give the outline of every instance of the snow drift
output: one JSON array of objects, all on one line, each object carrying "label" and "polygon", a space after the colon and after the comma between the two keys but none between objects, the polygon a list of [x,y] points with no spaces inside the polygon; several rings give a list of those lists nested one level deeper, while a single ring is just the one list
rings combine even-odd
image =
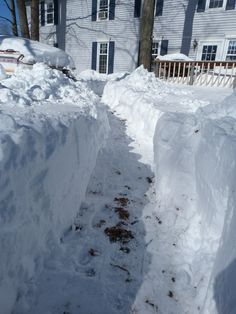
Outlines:
[{"label": "snow drift", "polygon": [[[28,292],[35,274],[39,272],[43,264],[44,259],[60,241],[62,234],[71,226],[85,194],[89,179],[96,162],[98,152],[104,144],[108,131],[108,125],[106,113],[99,103],[99,99],[81,82],[75,83],[67,79],[64,75],[41,64],[36,64],[31,71],[19,71],[9,79],[1,80],[0,89],[0,186],[1,190],[0,201],[0,246],[1,250],[0,269],[0,304],[1,312],[5,314],[11,313],[13,307],[18,298]],[[27,310],[22,303],[22,313]]]}]

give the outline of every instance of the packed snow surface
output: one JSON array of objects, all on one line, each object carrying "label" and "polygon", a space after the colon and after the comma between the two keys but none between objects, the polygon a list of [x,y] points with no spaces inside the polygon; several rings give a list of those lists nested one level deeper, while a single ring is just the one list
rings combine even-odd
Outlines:
[{"label": "packed snow surface", "polygon": [[23,38],[10,36],[6,36],[0,35],[0,50],[12,49],[19,52],[24,55],[23,62],[27,63],[42,62],[51,66],[57,67],[74,69],[75,68],[73,60],[69,55],[62,50],[39,42]]},{"label": "packed snow surface", "polygon": [[[82,82],[72,83],[62,75],[38,64],[35,69],[39,76],[31,72],[19,72],[10,79],[1,79],[0,107],[2,120],[0,164],[5,170],[1,172],[0,181],[2,193],[0,205],[1,218],[4,223],[0,230],[1,252],[5,252],[0,263],[0,304],[7,314],[14,307],[14,314],[56,314],[60,313],[81,314],[126,314],[130,313],[147,314],[155,313],[168,314],[235,314],[236,304],[234,296],[236,271],[235,228],[235,197],[236,111],[235,107],[236,95],[230,90],[184,87],[167,84],[157,79],[141,67],[129,75],[116,79],[101,78],[95,73],[87,73]],[[99,82],[106,82],[101,103],[88,86],[98,90]]]},{"label": "packed snow surface", "polygon": [[106,113],[100,105],[97,96],[83,84],[71,81],[62,74],[41,64],[35,64],[32,70],[18,71],[9,79],[1,80],[0,89],[0,185],[1,189],[0,202],[0,246],[1,250],[0,269],[0,303],[1,313],[7,314],[11,313],[16,301],[20,299],[20,304],[17,308],[24,314],[27,310],[27,306],[24,302],[24,296],[30,293],[32,281],[35,275],[41,271],[46,257],[59,244],[63,233],[71,227],[85,194],[90,177],[96,162],[98,152],[105,142],[108,130],[108,125]]}]

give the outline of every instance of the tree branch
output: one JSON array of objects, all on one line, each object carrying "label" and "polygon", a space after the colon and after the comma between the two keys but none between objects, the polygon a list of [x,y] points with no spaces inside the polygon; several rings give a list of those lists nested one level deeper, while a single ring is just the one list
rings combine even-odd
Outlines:
[{"label": "tree branch", "polygon": [[12,13],[12,10],[7,1],[8,0],[3,0],[10,12],[11,11]]},{"label": "tree branch", "polygon": [[9,23],[13,24],[11,20],[5,17],[1,16],[0,15],[0,19],[3,19],[9,22]]}]

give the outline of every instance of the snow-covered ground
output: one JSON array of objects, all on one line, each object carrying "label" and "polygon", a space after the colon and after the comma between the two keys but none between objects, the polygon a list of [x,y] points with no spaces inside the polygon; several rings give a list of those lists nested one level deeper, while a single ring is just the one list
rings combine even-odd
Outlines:
[{"label": "snow-covered ground", "polygon": [[[151,313],[172,314],[232,314],[236,312],[234,293],[236,272],[235,259],[235,195],[236,111],[235,107],[236,96],[232,90],[184,87],[167,84],[158,80],[141,68],[128,75],[120,74],[113,77],[104,77],[90,71],[81,74],[79,82],[73,83],[62,75],[39,64],[35,66],[33,72],[19,72],[10,79],[2,79],[0,87],[0,136],[1,142],[0,165],[2,170],[0,180],[1,191],[0,206],[1,221],[0,238],[1,252],[5,252],[0,262],[0,304],[5,313],[23,314],[89,314],[125,314],[132,313],[147,314]],[[88,87],[99,93],[104,89],[101,102]]]}]

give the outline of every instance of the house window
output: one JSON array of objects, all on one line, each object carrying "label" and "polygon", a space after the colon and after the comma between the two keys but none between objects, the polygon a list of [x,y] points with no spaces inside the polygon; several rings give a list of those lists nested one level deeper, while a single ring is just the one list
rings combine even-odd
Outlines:
[{"label": "house window", "polygon": [[210,8],[219,8],[223,7],[223,4],[224,0],[210,0],[209,7]]},{"label": "house window", "polygon": [[156,56],[157,57],[159,54],[159,42],[155,41],[153,41],[152,46],[152,61],[151,66],[153,70],[155,63]]},{"label": "house window", "polygon": [[235,61],[236,59],[236,40],[230,40],[229,42],[226,58],[226,60],[230,60]]},{"label": "house window", "polygon": [[214,61],[216,58],[217,49],[217,45],[203,45],[202,53],[202,57],[201,60],[204,61]]},{"label": "house window", "polygon": [[48,25],[54,24],[54,1],[48,1],[50,0],[46,1],[45,2],[45,24]]},{"label": "house window", "polygon": [[98,20],[107,20],[108,18],[109,1],[110,0],[102,0],[98,1],[98,6],[99,4],[98,11]]},{"label": "house window", "polygon": [[108,66],[108,43],[101,43],[99,44],[99,48],[98,65],[99,73],[107,74]]}]

